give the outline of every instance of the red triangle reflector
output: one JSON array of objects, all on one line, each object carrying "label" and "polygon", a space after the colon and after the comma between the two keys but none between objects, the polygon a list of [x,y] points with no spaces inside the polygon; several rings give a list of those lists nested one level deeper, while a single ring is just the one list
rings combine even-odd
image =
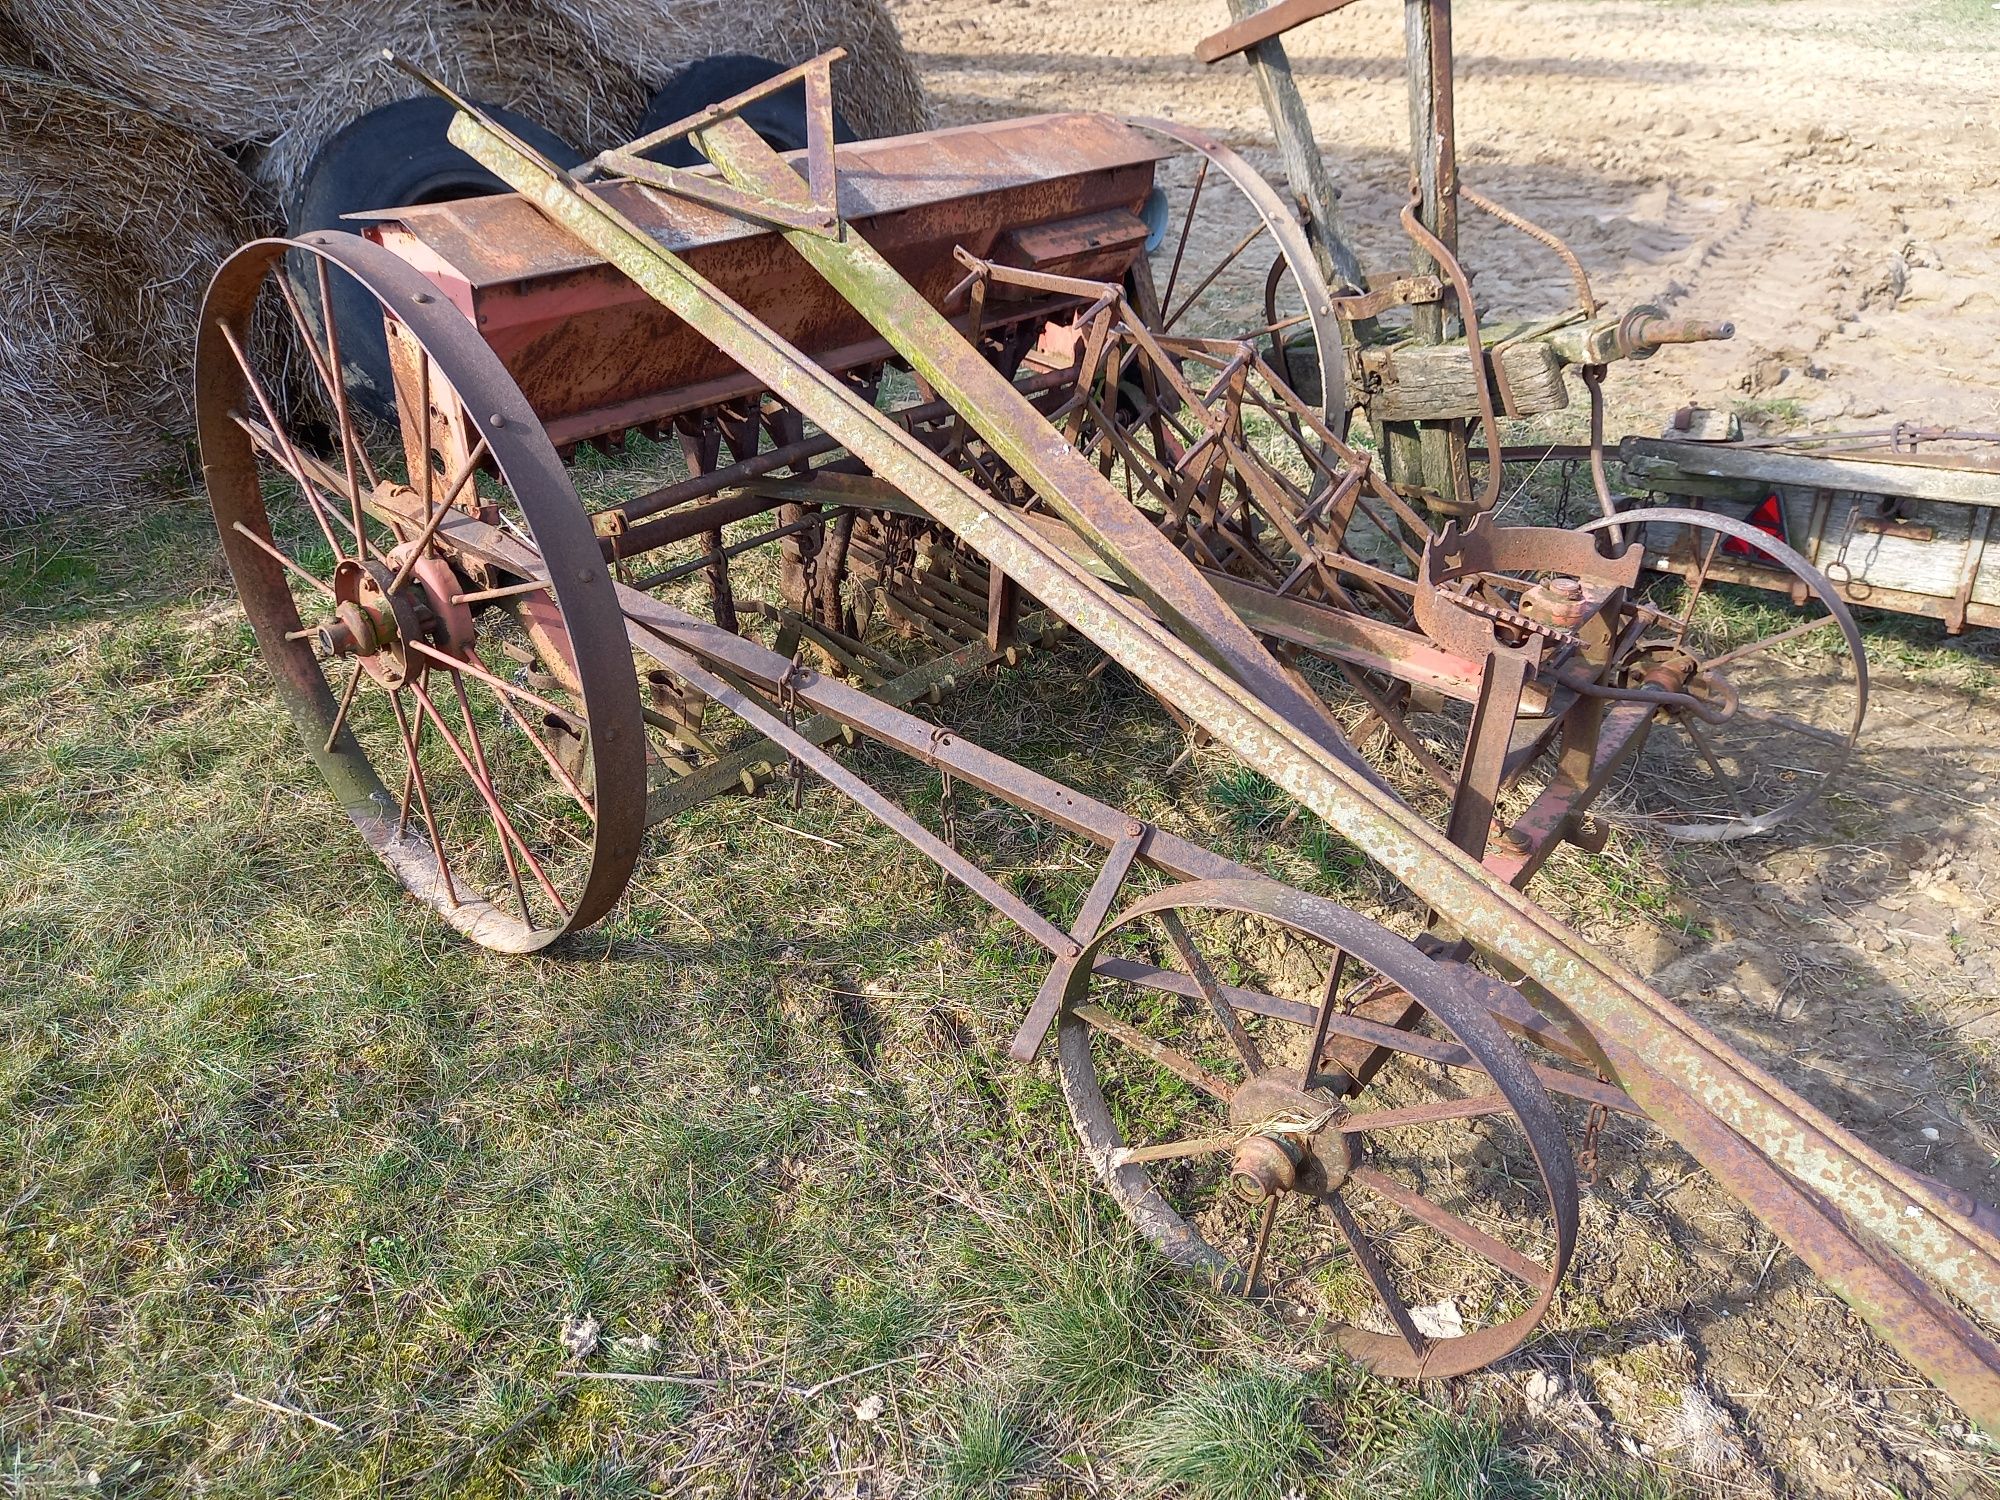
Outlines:
[{"label": "red triangle reflector", "polygon": [[[1745,520],[1746,524],[1781,541],[1786,541],[1783,509],[1779,496],[1774,493],[1767,496]],[[1764,556],[1763,550],[1744,540],[1731,537],[1724,540],[1723,547],[1725,553],[1741,556]]]}]

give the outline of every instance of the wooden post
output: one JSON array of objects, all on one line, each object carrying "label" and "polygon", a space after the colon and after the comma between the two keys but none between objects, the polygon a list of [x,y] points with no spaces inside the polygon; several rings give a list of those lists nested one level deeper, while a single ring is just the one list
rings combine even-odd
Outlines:
[{"label": "wooden post", "polygon": [[[1449,0],[1405,0],[1406,67],[1409,92],[1411,153],[1419,221],[1455,255],[1458,247],[1457,182]],[[1385,453],[1392,482],[1404,487],[1419,486],[1456,509],[1472,495],[1464,420],[1432,424],[1385,424]],[[1412,331],[1418,343],[1439,344],[1447,339],[1448,323],[1442,303],[1412,306]],[[1421,247],[1413,249],[1412,270],[1417,275],[1441,275],[1439,263]]]},{"label": "wooden post", "polygon": [[[1274,37],[1251,46],[1245,53],[1270,122],[1291,191],[1301,208],[1320,272],[1334,292],[1364,290],[1366,281],[1345,230],[1338,204],[1338,193],[1318,149],[1308,112],[1295,82],[1281,39]],[[1239,21],[1265,10],[1265,0],[1228,0],[1232,19]]]}]

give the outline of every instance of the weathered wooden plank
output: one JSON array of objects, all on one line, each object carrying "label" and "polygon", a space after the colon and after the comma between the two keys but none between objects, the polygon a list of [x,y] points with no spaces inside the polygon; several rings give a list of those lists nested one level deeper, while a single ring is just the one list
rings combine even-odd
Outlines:
[{"label": "weathered wooden plank", "polygon": [[1200,63],[1211,64],[1245,51],[1261,42],[1273,39],[1302,24],[1353,4],[1355,0],[1279,0],[1266,9],[1253,13],[1205,38],[1196,45],[1194,56]]},{"label": "weathered wooden plank", "polygon": [[1620,456],[1628,462],[1635,458],[1656,459],[1695,475],[1717,478],[1745,478],[1760,482],[2000,507],[2000,472],[1846,454],[1811,454],[1791,450],[1628,437],[1620,445]]},{"label": "weathered wooden plank", "polygon": [[[1460,343],[1431,346],[1391,346],[1364,350],[1360,359],[1370,387],[1366,404],[1371,420],[1382,422],[1432,421],[1470,418],[1479,414],[1479,403],[1469,351]],[[1559,359],[1544,342],[1509,344],[1500,353],[1517,414],[1538,414],[1563,409],[1569,401]],[[1490,368],[1494,355],[1490,349],[1487,355]]]}]

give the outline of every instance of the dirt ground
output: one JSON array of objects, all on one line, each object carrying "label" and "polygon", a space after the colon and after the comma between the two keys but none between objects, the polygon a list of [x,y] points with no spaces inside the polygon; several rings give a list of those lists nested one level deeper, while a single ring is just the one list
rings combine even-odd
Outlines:
[{"label": "dirt ground", "polygon": [[[1455,8],[1460,159],[1464,182],[1563,235],[1582,255],[1600,296],[1613,307],[1654,300],[1686,316],[1734,320],[1737,338],[1618,371],[1616,393],[1630,414],[1669,411],[1683,402],[1788,401],[1811,423],[1888,416],[1994,428],[2000,404],[2000,133],[1991,106],[2000,16],[1967,0],[1715,0],[1472,0]],[[1161,116],[1209,126],[1274,170],[1263,113],[1241,62],[1204,69],[1190,61],[1191,42],[1227,18],[1220,3],[1120,0],[1084,8],[1045,0],[904,0],[896,14],[947,124],[1073,106]],[[1406,254],[1395,214],[1408,192],[1398,4],[1364,0],[1294,33],[1286,44],[1365,265],[1394,267]],[[1569,294],[1560,266],[1546,253],[1473,214],[1463,240],[1484,309],[1524,317],[1560,310]]]},{"label": "dirt ground", "polygon": [[[1455,8],[1463,179],[1568,238],[1610,307],[1652,300],[1688,316],[1735,321],[1738,337],[1615,371],[1612,431],[1646,431],[1686,401],[1729,409],[1766,428],[1876,426],[1898,419],[2000,428],[2000,138],[1990,97],[2000,66],[2000,7],[1865,0],[1773,0],[1769,3],[1471,0]],[[1592,935],[1618,943],[1667,991],[1894,1158],[2000,1201],[2000,1116],[1991,1061],[2000,1026],[2000,733],[1992,631],[1949,643],[1927,626],[1877,631],[1876,690],[1864,759],[1829,803],[1778,839],[1675,858],[1675,909],[1648,923],[1582,907],[1567,913]],[[1547,1337],[1509,1371],[1527,1432],[1644,1455],[1696,1492],[1838,1495],[2000,1494],[1991,1450],[1728,1198],[1638,1131],[1620,1131],[1590,1208],[1575,1295],[1600,1299],[1612,1333]],[[897,14],[947,124],[1068,106],[1167,116],[1216,128],[1277,179],[1261,110],[1240,62],[1205,70],[1187,60],[1193,40],[1226,20],[1221,4],[1121,0],[1086,8],[1049,0],[905,0]],[[1288,45],[1365,265],[1386,268],[1404,255],[1394,216],[1407,191],[1398,5],[1367,0],[1295,33]],[[1482,220],[1464,234],[1484,314],[1537,316],[1565,306],[1569,289],[1552,257]],[[1558,910],[1566,900],[1559,877],[1537,889]]]}]

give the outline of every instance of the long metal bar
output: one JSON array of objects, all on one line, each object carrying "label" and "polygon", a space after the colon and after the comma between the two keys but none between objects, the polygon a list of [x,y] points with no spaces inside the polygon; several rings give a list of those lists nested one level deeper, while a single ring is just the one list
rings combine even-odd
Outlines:
[{"label": "long metal bar", "polygon": [[[1704,1163],[1840,1294],[1981,1423],[2000,1428],[2000,1351],[1911,1294],[1906,1271],[1891,1270],[1859,1244],[1848,1221],[1988,1318],[2000,1322],[2000,1238],[1943,1208],[1908,1174],[1691,1021],[1674,1005],[1487,872],[1391,795],[1350,753],[1339,754],[1231,675],[1137,615],[1106,585],[1082,572],[737,304],[563,175],[464,113],[450,129],[453,140],[658,299],[714,339],[752,375],[827,431],[840,433],[849,450],[1208,731],[1358,846],[1429,904],[1445,912],[1476,946],[1512,964],[1588,1027],[1627,1091],[1665,1131]],[[857,247],[813,238],[813,244],[851,253]]]},{"label": "long metal bar", "polygon": [[[1324,707],[1291,679],[1249,628],[1220,600],[1178,548],[1130,505],[1121,491],[1044,419],[1023,394],[865,240],[853,235],[832,239],[791,231],[786,240],[889,341],[911,365],[1063,519],[1073,527],[1150,608],[1177,627],[1176,633],[1222,665],[1269,706],[1358,770],[1366,765],[1345,744]],[[699,132],[697,140],[726,178],[745,190],[787,201],[806,191],[795,170],[742,121],[731,119]]]}]

